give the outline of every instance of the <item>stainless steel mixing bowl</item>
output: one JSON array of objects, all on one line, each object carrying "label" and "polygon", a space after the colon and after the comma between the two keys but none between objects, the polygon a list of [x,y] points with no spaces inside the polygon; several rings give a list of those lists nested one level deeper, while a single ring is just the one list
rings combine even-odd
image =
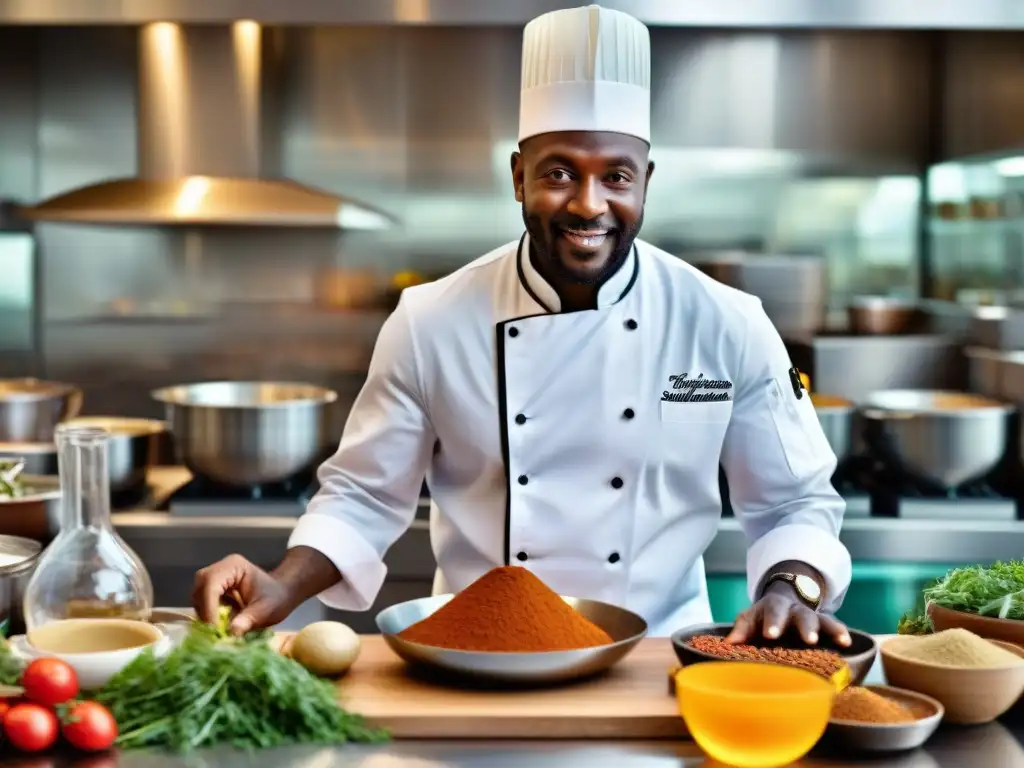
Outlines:
[{"label": "stainless steel mixing bowl", "polygon": [[840,462],[844,460],[852,449],[852,427],[854,408],[852,403],[843,399],[829,396],[817,396],[812,394],[812,401],[822,429],[831,448]]},{"label": "stainless steel mixing bowl", "polygon": [[192,473],[220,483],[235,486],[253,486],[285,480],[321,461],[339,437],[330,433],[328,407],[338,399],[334,391],[310,384],[282,382],[239,382],[221,381],[168,387],[151,393],[155,400],[163,402],[180,459]]},{"label": "stainless steel mixing bowl", "polygon": [[76,416],[82,407],[82,391],[71,384],[38,380],[31,378],[0,379],[0,442],[25,443],[53,443],[55,426],[64,420]]},{"label": "stainless steel mixing bowl", "polygon": [[996,467],[1007,451],[1009,422],[1014,407],[984,397],[964,393],[920,390],[891,390],[873,393],[861,404],[869,449],[881,460],[896,463],[904,469],[950,491],[969,481],[981,478]]},{"label": "stainless steel mixing bowl", "polygon": [[611,636],[613,644],[580,650],[532,653],[480,652],[450,650],[408,642],[397,635],[405,629],[432,614],[454,597],[450,594],[417,599],[394,605],[380,612],[376,618],[376,623],[386,642],[399,657],[412,664],[476,679],[515,684],[547,684],[564,682],[603,672],[624,658],[647,633],[648,627],[643,618],[625,609],[598,601],[569,597],[562,598],[579,613]]},{"label": "stainless steel mixing bowl", "polygon": [[18,477],[25,490],[25,495],[14,499],[0,498],[0,536],[11,536],[20,537],[47,544],[59,533],[62,523],[62,494],[58,476],[38,476],[25,473]]},{"label": "stainless steel mixing bowl", "polygon": [[110,492],[115,493],[140,488],[146,484],[148,469],[152,464],[157,451],[157,441],[169,426],[163,421],[146,419],[104,416],[71,418],[67,423],[82,427],[94,427],[102,429],[109,434],[108,451],[108,469]]}]

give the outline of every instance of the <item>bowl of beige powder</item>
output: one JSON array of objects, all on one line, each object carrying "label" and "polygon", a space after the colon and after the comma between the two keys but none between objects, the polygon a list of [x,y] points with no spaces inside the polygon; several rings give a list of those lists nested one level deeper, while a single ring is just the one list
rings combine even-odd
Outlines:
[{"label": "bowl of beige powder", "polygon": [[931,696],[944,705],[946,722],[962,724],[978,724],[990,722],[1009,710],[1024,693],[1024,648],[1010,643],[984,639],[965,629],[955,628],[928,635],[895,637],[882,645],[880,655],[887,682],[891,685]]}]

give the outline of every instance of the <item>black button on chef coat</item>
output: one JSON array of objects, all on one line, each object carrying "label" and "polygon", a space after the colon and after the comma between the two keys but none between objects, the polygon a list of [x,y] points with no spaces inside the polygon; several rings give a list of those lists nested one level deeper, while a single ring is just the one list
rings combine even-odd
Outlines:
[{"label": "black button on chef coat", "polygon": [[624,483],[622,479],[618,477],[614,477],[611,481],[611,486],[615,489],[620,489],[623,487]]},{"label": "black button on chef coat", "polygon": [[619,553],[614,552],[609,555],[608,560],[609,563],[613,564],[617,563],[621,559]]},{"label": "black button on chef coat", "polygon": [[516,424],[521,425],[526,423],[527,419],[524,414],[518,414],[515,418]]},{"label": "black button on chef coat", "polygon": [[636,320],[631,318],[625,321],[625,325],[626,329],[631,330],[637,330],[638,324]]},{"label": "black button on chef coat", "polygon": [[529,481],[528,477],[525,475],[520,475],[518,478],[518,483],[521,485],[527,485]]},{"label": "black button on chef coat", "polygon": [[518,336],[519,332],[517,328],[512,326],[509,330],[509,336],[514,338]]},{"label": "black button on chef coat", "polygon": [[634,418],[635,414],[634,410],[631,408],[626,408],[623,412],[623,417],[628,420]]},{"label": "black button on chef coat", "polygon": [[520,551],[516,556],[519,561],[525,561],[529,558],[528,557],[527,553],[523,551]]}]

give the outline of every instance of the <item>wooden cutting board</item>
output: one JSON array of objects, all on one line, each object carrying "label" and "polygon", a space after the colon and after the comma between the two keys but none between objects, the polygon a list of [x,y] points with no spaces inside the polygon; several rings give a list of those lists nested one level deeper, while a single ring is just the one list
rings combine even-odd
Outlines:
[{"label": "wooden cutting board", "polygon": [[412,676],[406,664],[394,654],[379,635],[363,636],[360,658],[346,676],[339,681],[340,699],[346,708],[389,730],[394,738],[452,739],[645,739],[686,737],[686,730],[673,697],[669,695],[668,673],[677,663],[668,638],[645,638],[628,656],[604,676],[561,687],[538,690],[475,690],[447,686]]}]

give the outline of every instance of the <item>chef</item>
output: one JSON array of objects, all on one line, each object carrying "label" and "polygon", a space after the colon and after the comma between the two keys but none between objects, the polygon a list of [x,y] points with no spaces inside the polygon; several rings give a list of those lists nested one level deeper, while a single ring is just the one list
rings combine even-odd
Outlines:
[{"label": "chef", "polygon": [[434,593],[458,592],[496,565],[527,567],[557,592],[621,605],[645,617],[654,636],[712,620],[702,557],[718,531],[721,514],[718,467],[726,471],[733,509],[748,541],[747,572],[752,607],[739,616],[732,638],[773,637],[792,624],[812,643],[822,631],[847,644],[847,630],[829,614],[840,605],[851,578],[850,556],[838,538],[845,505],[829,482],[836,463],[799,376],[758,299],[718,283],[684,262],[638,239],[653,164],[650,160],[650,45],[648,28],[625,13],[591,6],[546,13],[528,24],[524,32],[518,151],[511,156],[511,181],[526,227],[523,235],[436,282],[407,289],[380,332],[364,386],[354,403],[336,454],[319,468],[320,489],[298,522],[281,565],[269,574],[235,555],[199,572],[194,597],[200,616],[210,619],[222,595],[235,589],[247,606],[234,623],[236,632],[274,624],[315,594],[329,607],[356,612],[371,608],[386,577],[383,556],[413,521],[424,476],[431,491],[430,533],[437,564]]}]

